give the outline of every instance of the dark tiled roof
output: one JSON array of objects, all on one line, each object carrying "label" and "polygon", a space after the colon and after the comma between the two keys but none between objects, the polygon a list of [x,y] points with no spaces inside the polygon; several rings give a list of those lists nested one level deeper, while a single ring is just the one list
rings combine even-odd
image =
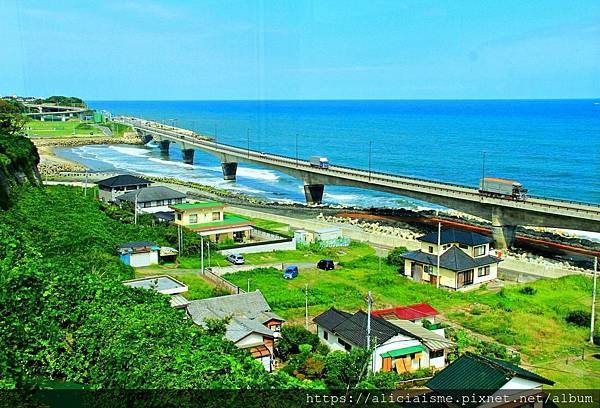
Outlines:
[{"label": "dark tiled roof", "polygon": [[97,182],[97,185],[111,188],[118,187],[139,185],[143,185],[152,184],[152,181],[147,180],[142,178],[127,174],[119,175],[108,178]]},{"label": "dark tiled roof", "polygon": [[151,214],[156,218],[160,220],[167,221],[167,222],[174,221],[174,214],[173,212],[163,211],[159,211],[161,212],[156,212]]},{"label": "dark tiled roof", "polygon": [[352,316],[351,314],[343,311],[338,310],[334,308],[331,308],[317,316],[313,320],[314,322],[324,328],[330,331],[334,331],[335,327],[336,327],[347,319]]},{"label": "dark tiled roof", "polygon": [[153,247],[157,245],[153,242],[149,241],[134,241],[132,242],[124,243],[119,246],[119,248],[136,248]]},{"label": "dark tiled roof", "polygon": [[[441,234],[440,241],[441,244],[456,243],[472,246],[481,245],[492,242],[492,238],[484,235],[468,231],[450,228],[452,229],[443,229]],[[437,231],[435,231],[418,238],[420,241],[437,244],[438,240],[438,236]]]},{"label": "dark tiled roof", "polygon": [[486,395],[490,395],[494,393],[498,390],[514,377],[519,377],[540,383],[553,386],[554,382],[508,362],[469,353],[466,353],[452,363],[436,375],[426,383],[427,387],[443,395],[448,395],[459,390],[463,394],[467,391],[472,391]]},{"label": "dark tiled roof", "polygon": [[[501,259],[490,255],[474,258],[471,257],[462,250],[455,246],[454,246],[444,252],[440,257],[440,267],[446,269],[457,271],[469,270],[474,268],[500,262]],[[416,251],[409,252],[401,255],[403,258],[430,265],[437,266],[437,254],[427,253],[420,250]]]},{"label": "dark tiled roof", "polygon": [[[367,344],[367,314],[360,310],[353,315],[332,308],[313,319],[314,322],[332,332],[341,338],[357,346],[365,348]],[[371,336],[376,338],[377,344],[381,344],[398,334],[406,334],[402,329],[380,317],[371,316]]]},{"label": "dark tiled roof", "polygon": [[174,199],[182,199],[187,198],[185,194],[164,186],[155,186],[144,188],[126,193],[116,198],[117,201],[124,201],[135,202],[137,194],[137,203],[143,203],[147,202]]}]

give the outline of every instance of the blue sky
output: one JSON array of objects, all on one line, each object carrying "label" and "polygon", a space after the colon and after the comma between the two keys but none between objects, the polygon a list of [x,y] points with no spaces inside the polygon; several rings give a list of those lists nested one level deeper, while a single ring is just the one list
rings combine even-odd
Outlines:
[{"label": "blue sky", "polygon": [[426,0],[366,1],[274,1],[98,1],[93,6],[84,1],[51,1],[5,0],[0,3],[0,94],[48,95],[53,94],[78,95],[86,99],[456,99],[521,98],[600,98],[600,1],[574,0],[430,1]]}]

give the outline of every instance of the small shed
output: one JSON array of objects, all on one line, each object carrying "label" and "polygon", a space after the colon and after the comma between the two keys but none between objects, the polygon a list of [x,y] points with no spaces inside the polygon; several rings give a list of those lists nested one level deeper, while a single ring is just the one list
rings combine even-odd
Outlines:
[{"label": "small shed", "polygon": [[343,237],[341,228],[337,227],[332,227],[330,228],[326,228],[320,229],[315,231],[315,239],[319,241],[334,241],[339,239]]},{"label": "small shed", "polygon": [[154,243],[149,241],[136,241],[134,242],[124,243],[119,246],[118,251],[121,261],[125,264],[134,267],[141,267],[158,264],[160,247]]},{"label": "small shed", "polygon": [[302,245],[306,245],[310,243],[310,237],[308,232],[304,230],[295,230],[294,233],[294,237],[296,244],[302,246]]},{"label": "small shed", "polygon": [[181,294],[188,291],[188,286],[168,275],[161,275],[159,276],[153,276],[129,280],[123,282],[124,285],[131,287],[156,290],[158,293],[170,295],[170,305],[174,308],[185,308],[190,302]]}]

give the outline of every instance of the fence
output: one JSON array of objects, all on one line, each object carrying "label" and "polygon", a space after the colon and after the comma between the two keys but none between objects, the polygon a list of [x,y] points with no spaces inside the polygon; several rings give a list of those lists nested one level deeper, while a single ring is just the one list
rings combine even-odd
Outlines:
[{"label": "fence", "polygon": [[224,288],[232,294],[236,294],[245,293],[246,291],[237,286],[221,277],[215,274],[209,269],[205,268],[203,276],[215,283],[219,287]]}]

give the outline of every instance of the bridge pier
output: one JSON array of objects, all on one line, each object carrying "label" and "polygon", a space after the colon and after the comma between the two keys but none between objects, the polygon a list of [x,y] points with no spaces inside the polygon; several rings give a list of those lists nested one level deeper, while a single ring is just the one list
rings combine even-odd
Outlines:
[{"label": "bridge pier", "polygon": [[304,184],[304,191],[307,204],[321,204],[323,196],[324,188],[324,184]]},{"label": "bridge pier", "polygon": [[149,142],[154,139],[153,138],[152,135],[147,133],[142,135],[142,140],[144,144],[150,143]]},{"label": "bridge pier", "polygon": [[162,154],[167,154],[168,156],[170,141],[168,140],[160,140],[159,143],[160,150]]},{"label": "bridge pier", "polygon": [[183,162],[186,164],[193,164],[194,154],[194,149],[182,149],[183,158]]},{"label": "bridge pier", "polygon": [[494,207],[492,211],[492,236],[495,242],[496,249],[507,249],[512,247],[515,241],[516,235],[516,225],[507,225],[504,219],[502,208],[498,207]]},{"label": "bridge pier", "polygon": [[238,163],[236,162],[222,162],[221,165],[222,166],[223,176],[224,180],[236,180],[236,175]]}]

